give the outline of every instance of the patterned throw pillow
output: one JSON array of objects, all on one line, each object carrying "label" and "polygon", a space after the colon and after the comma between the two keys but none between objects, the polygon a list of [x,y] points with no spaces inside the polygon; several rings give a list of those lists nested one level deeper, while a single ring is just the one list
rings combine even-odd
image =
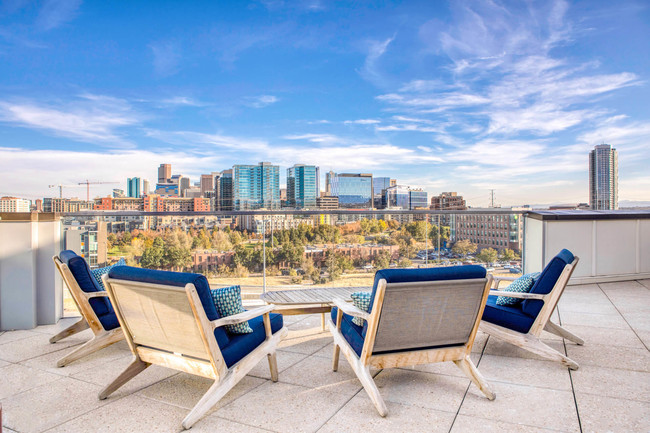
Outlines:
[{"label": "patterned throw pillow", "polygon": [[102,276],[110,271],[113,267],[120,266],[126,266],[126,261],[122,258],[120,258],[119,261],[112,265],[101,268],[91,270],[92,275],[101,288],[102,291],[106,291],[102,280]]},{"label": "patterned throw pillow", "polygon": [[[240,288],[239,284],[234,286],[226,287],[215,289],[211,289],[211,293],[213,301],[218,312],[221,317],[230,316],[247,311],[243,308]],[[235,334],[241,334],[252,333],[253,331],[248,322],[244,322],[232,325],[226,325],[225,327],[228,332]]]},{"label": "patterned throw pillow", "polygon": [[[535,282],[535,279],[541,274],[538,272],[523,275],[515,280],[502,291],[510,292],[527,293],[532,289]],[[518,304],[522,302],[523,300],[519,298],[515,298],[503,296],[499,296],[496,301],[496,304],[502,306],[513,306]]]},{"label": "patterned throw pillow", "polygon": [[[351,296],[354,306],[365,312],[370,312],[370,304],[371,292],[355,292],[351,294]],[[364,325],[364,319],[357,317],[353,317],[352,322],[357,325],[363,327]]]}]

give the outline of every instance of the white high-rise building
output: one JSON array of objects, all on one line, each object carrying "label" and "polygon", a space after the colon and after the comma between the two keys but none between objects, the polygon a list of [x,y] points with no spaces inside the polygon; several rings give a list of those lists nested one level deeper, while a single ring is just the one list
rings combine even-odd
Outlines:
[{"label": "white high-rise building", "polygon": [[589,155],[589,176],[590,198],[590,208],[596,210],[613,210],[618,209],[618,160],[617,151],[608,144],[596,145]]}]

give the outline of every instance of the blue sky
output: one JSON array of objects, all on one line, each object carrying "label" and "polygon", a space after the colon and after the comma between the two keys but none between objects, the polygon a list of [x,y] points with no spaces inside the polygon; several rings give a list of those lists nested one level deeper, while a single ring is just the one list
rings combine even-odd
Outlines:
[{"label": "blue sky", "polygon": [[[522,2],[478,1],[377,2],[372,5],[326,1],[178,2],[106,2],[9,0],[0,5],[0,193],[32,198],[57,194],[48,184],[75,184],[86,179],[120,182],[93,188],[94,194],[106,194],[114,187],[125,187],[126,177],[139,176],[155,182],[157,165],[164,162],[196,181],[200,174],[230,168],[233,164],[269,161],[281,165],[281,172],[295,163],[317,164],[324,171],[365,172],[397,178],[398,183],[423,188],[431,194],[457,190],[474,206],[486,206],[492,188],[500,205],[588,201],[588,152],[595,144],[610,143],[619,151],[620,200],[650,201],[650,85],[650,5],[641,1]],[[84,187],[64,189],[65,196],[84,196]]]}]

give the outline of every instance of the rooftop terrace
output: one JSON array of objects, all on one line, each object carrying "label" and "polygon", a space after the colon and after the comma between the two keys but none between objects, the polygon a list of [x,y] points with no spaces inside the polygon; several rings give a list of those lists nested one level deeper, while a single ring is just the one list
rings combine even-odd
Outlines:
[{"label": "rooftop terrace", "polygon": [[[390,411],[386,418],[380,417],[343,356],[337,374],[331,371],[332,337],[320,329],[320,316],[284,316],[290,330],[278,353],[279,383],[272,383],[264,360],[207,415],[196,424],[191,431],[263,432],[331,432],[346,431],[483,432],[490,431],[563,432],[650,431],[650,279],[568,286],[553,318],[586,341],[583,347],[546,333],[548,343],[578,362],[581,368],[574,372],[480,333],[474,346],[473,360],[497,393],[496,401],[488,401],[452,363],[374,371],[375,379]],[[181,422],[212,381],[154,365],[104,401],[97,400],[99,390],[114,379],[130,361],[132,355],[123,341],[62,368],[55,368],[56,358],[90,338],[89,330],[51,345],[48,337],[71,323],[68,317],[55,325],[41,326],[31,330],[0,332],[0,399],[4,432],[63,432],[116,431],[179,432]]]}]

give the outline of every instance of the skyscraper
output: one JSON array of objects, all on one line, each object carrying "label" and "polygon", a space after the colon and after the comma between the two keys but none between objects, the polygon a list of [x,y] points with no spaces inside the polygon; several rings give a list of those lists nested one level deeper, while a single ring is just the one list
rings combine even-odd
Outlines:
[{"label": "skyscraper", "polygon": [[616,149],[607,144],[596,145],[589,155],[589,173],[590,203],[591,209],[598,210],[611,210],[618,209],[618,158]]},{"label": "skyscraper", "polygon": [[388,187],[396,186],[396,179],[392,179],[388,177],[373,177],[373,189],[374,207],[378,209],[382,209],[387,207],[387,203],[385,201],[386,196],[385,191]]},{"label": "skyscraper", "polygon": [[143,179],[142,182],[142,189],[141,194],[142,196],[149,195],[150,191],[150,187],[149,182],[147,179]]},{"label": "skyscraper", "polygon": [[216,196],[217,210],[228,211],[233,210],[233,169],[221,171],[220,176],[216,179],[215,192],[217,192]]},{"label": "skyscraper", "polygon": [[158,183],[169,183],[172,176],[171,173],[171,164],[160,164],[159,168],[158,169]]},{"label": "skyscraper", "polygon": [[331,195],[339,198],[339,208],[366,209],[371,209],[373,206],[372,174],[354,173],[337,173],[329,172],[327,178]]},{"label": "skyscraper", "polygon": [[267,209],[279,209],[280,203],[279,166],[273,165],[269,162],[262,162],[257,165],[233,165],[233,195],[232,199],[233,203],[233,210],[248,210],[264,208]]},{"label": "skyscraper", "polygon": [[319,182],[320,176],[318,167],[309,165],[296,164],[292,167],[287,169],[287,187],[286,192],[287,198],[287,206],[294,208],[316,208],[316,200],[320,194],[320,187]]},{"label": "skyscraper", "polygon": [[140,190],[141,181],[139,177],[134,177],[132,178],[128,178],[127,181],[127,196],[130,197],[137,198],[141,197],[141,188]]},{"label": "skyscraper", "polygon": [[215,187],[214,182],[215,178],[215,174],[202,174],[200,178],[200,182],[201,194],[202,197],[205,197],[206,192],[210,191],[214,191]]}]

